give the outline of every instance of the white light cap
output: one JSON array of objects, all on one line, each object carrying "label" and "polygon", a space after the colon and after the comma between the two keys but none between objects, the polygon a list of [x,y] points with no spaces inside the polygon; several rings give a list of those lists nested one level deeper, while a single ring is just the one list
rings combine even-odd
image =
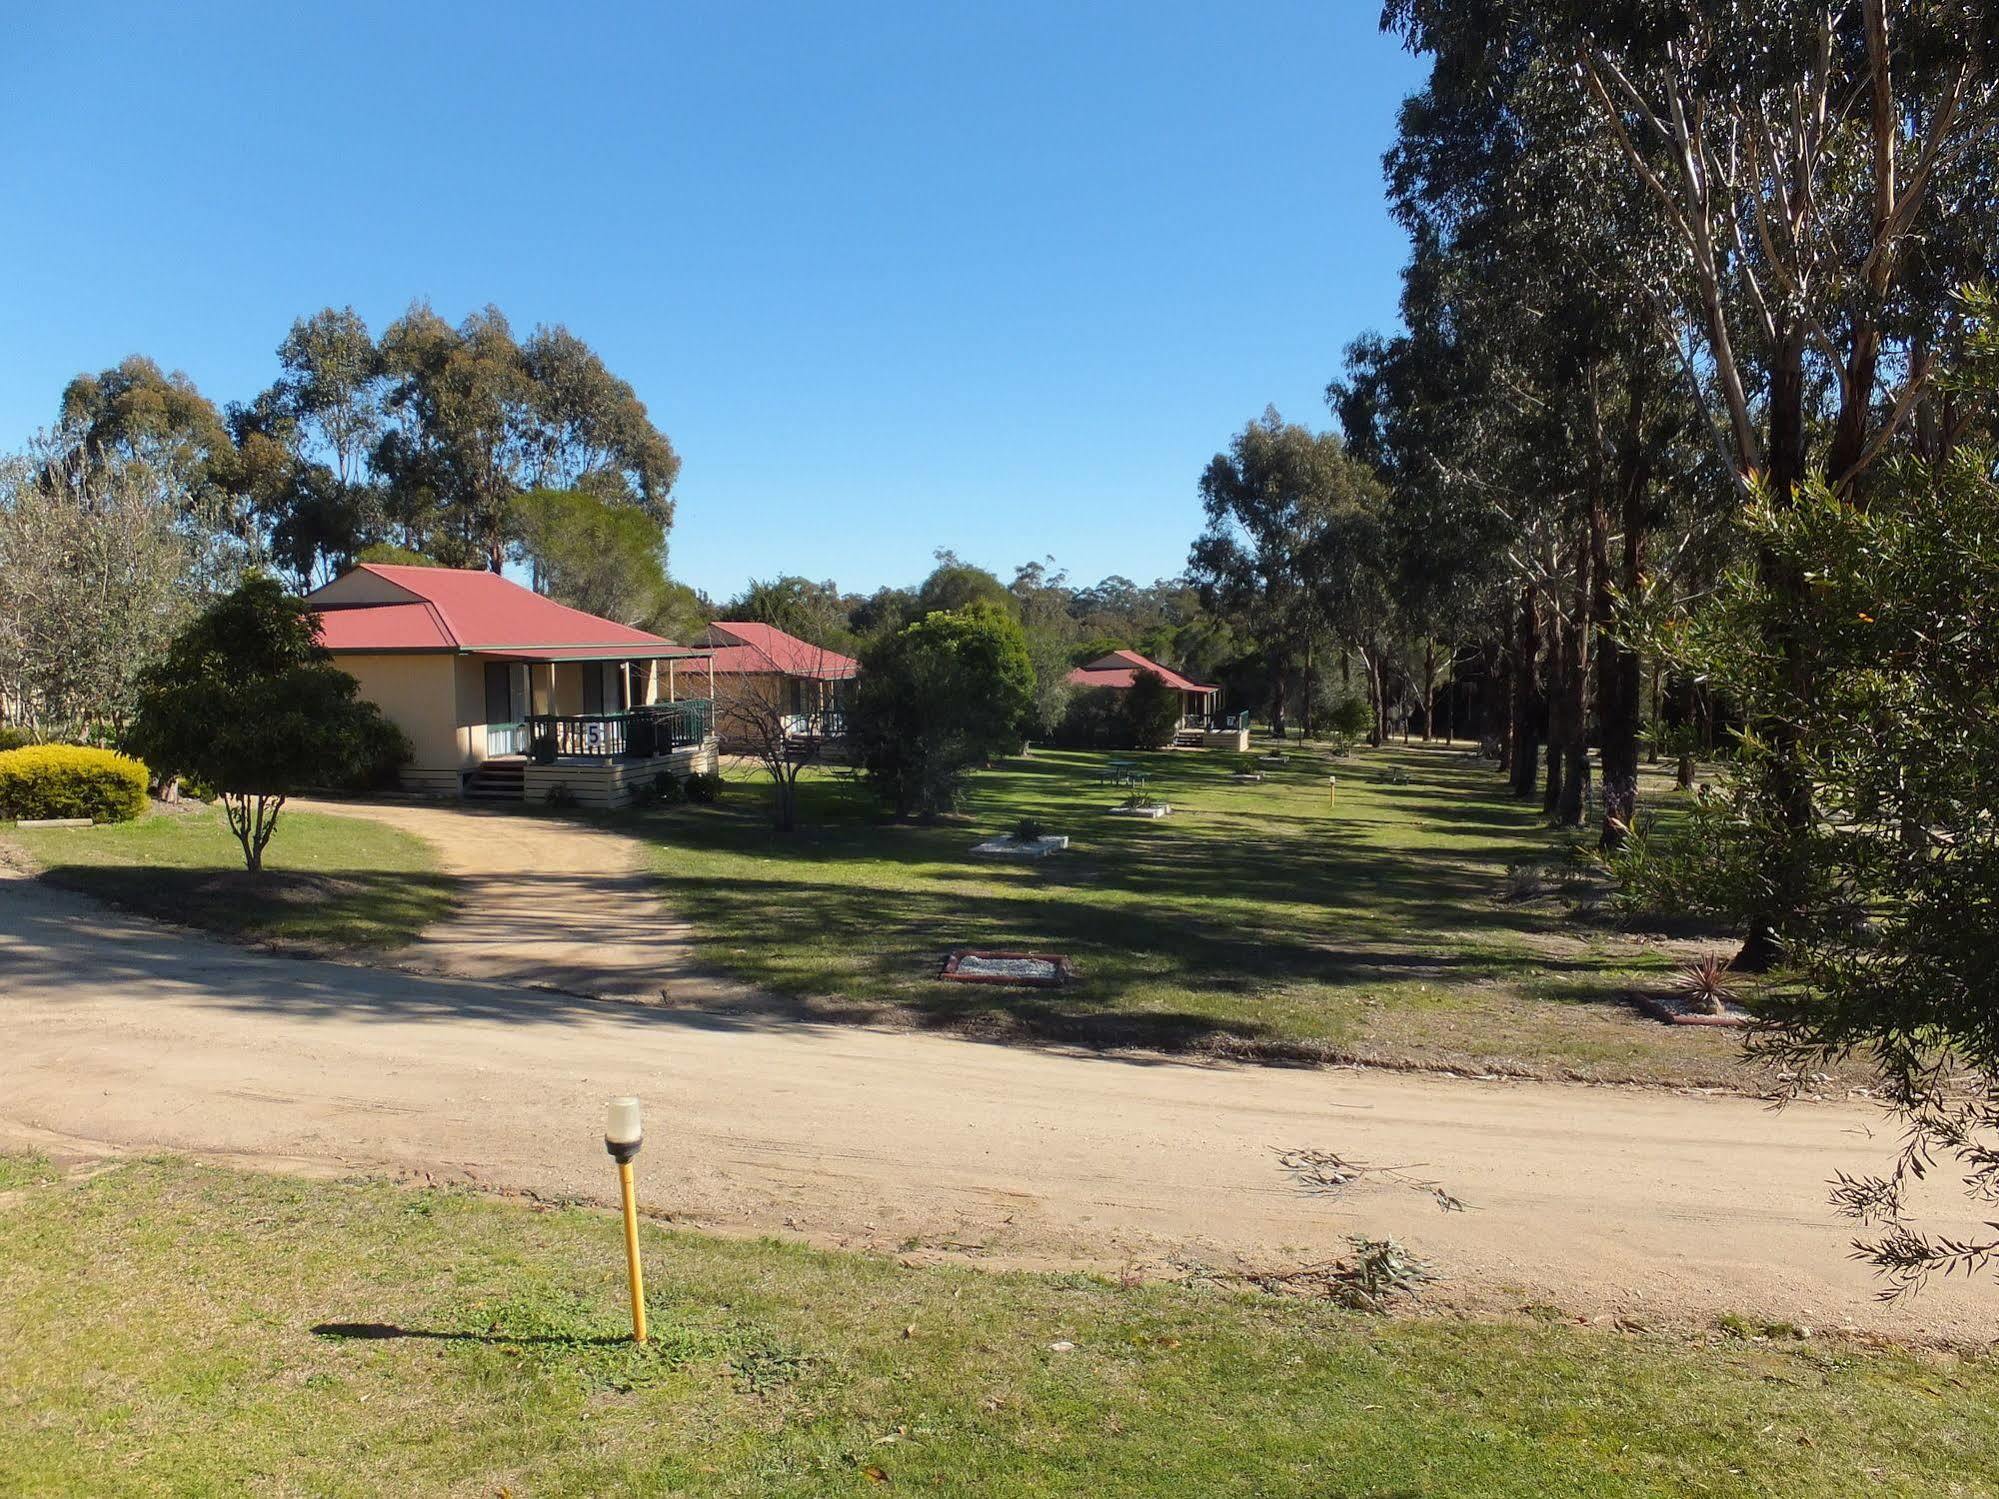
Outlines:
[{"label": "white light cap", "polygon": [[638,1144],[641,1140],[641,1116],[640,1101],[637,1097],[626,1096],[611,1099],[607,1105],[605,1131],[606,1141],[618,1145]]}]

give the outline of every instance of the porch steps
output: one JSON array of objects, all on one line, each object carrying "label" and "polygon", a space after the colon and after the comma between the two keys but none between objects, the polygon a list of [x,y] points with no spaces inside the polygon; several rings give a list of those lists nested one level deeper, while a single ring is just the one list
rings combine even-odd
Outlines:
[{"label": "porch steps", "polygon": [[494,759],[483,762],[470,773],[465,783],[463,794],[467,800],[520,801],[525,799],[524,785],[526,761],[518,759]]}]

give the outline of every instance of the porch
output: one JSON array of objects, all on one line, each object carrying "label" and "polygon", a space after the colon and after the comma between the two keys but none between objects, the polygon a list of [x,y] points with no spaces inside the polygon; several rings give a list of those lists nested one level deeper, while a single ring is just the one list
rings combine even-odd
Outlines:
[{"label": "porch", "polygon": [[488,756],[466,776],[463,793],[469,800],[543,802],[573,799],[575,805],[606,809],[626,804],[641,790],[650,789],[662,773],[682,777],[715,769],[712,700],[692,699],[599,713],[530,715],[521,721],[485,725]]}]

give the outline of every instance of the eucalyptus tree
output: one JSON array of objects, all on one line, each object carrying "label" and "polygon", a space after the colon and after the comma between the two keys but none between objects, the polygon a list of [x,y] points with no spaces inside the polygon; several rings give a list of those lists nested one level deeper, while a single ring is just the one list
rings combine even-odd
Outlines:
[{"label": "eucalyptus tree", "polygon": [[534,488],[579,489],[640,510],[663,528],[670,525],[678,458],[628,383],[612,377],[588,346],[561,327],[537,329],[524,344],[516,341],[505,315],[490,305],[454,327],[421,302],[385,330],[380,343],[387,421],[373,453],[373,465],[387,485],[387,513],[404,544],[451,561],[479,560],[498,571],[515,536],[515,501]]},{"label": "eucalyptus tree", "polygon": [[1274,667],[1274,716],[1281,720],[1286,702],[1286,675],[1293,669],[1303,672],[1302,722],[1312,732],[1319,649],[1330,636],[1364,654],[1380,733],[1383,614],[1388,606],[1372,585],[1378,576],[1380,486],[1366,464],[1347,452],[1338,434],[1285,423],[1273,408],[1234,437],[1228,452],[1215,455],[1199,481],[1207,525],[1190,553],[1189,571],[1205,606],[1232,620],[1268,654]]},{"label": "eucalyptus tree", "polygon": [[387,537],[380,485],[369,464],[386,424],[382,403],[386,381],[380,351],[363,319],[351,308],[328,308],[295,322],[277,350],[281,372],[274,384],[248,404],[231,408],[229,421],[238,450],[236,481],[266,529],[271,557],[305,588],[352,563],[363,548]]},{"label": "eucalyptus tree", "polygon": [[[1734,483],[1745,496],[1760,482],[1783,506],[1815,467],[1843,502],[1864,503],[1874,469],[1900,445],[1937,451],[1957,439],[1957,419],[1933,372],[1963,336],[1944,290],[1989,273],[1999,195],[1992,192],[1999,95],[1993,64],[1999,13],[1975,0],[1670,0],[1646,7],[1589,5],[1582,0],[1390,0],[1383,19],[1416,49],[1465,67],[1537,65],[1545,95],[1588,108],[1605,152],[1655,207],[1669,254],[1625,265],[1631,295],[1651,303],[1668,349]],[[1813,792],[1799,726],[1776,718],[1756,726],[1772,749],[1764,792],[1770,810],[1801,832],[1811,821]],[[1760,559],[1774,597],[1769,645],[1785,662],[1791,702],[1810,697],[1813,646],[1785,621],[1803,614],[1803,582],[1774,551]],[[1776,865],[1763,871],[1743,962],[1765,964],[1801,911],[1810,872]]]}]

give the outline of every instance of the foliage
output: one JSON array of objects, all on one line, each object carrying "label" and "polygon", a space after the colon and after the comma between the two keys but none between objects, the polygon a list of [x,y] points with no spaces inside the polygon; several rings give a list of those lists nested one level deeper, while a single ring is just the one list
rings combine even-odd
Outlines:
[{"label": "foliage", "polygon": [[1640,814],[1617,843],[1603,852],[1615,885],[1610,904],[1627,922],[1640,923],[1661,919],[1698,918],[1727,926],[1739,922],[1753,901],[1753,852],[1745,836],[1747,825],[1736,799],[1721,789],[1702,788],[1685,820],[1667,826],[1650,814]]},{"label": "foliage", "polygon": [[1125,726],[1122,720],[1121,693],[1112,688],[1092,687],[1071,692],[1055,737],[1064,747],[1113,749],[1125,747]]},{"label": "foliage", "polygon": [[1190,553],[1189,569],[1207,606],[1228,619],[1269,658],[1274,667],[1273,718],[1283,718],[1290,673],[1303,672],[1301,698],[1308,732],[1314,727],[1316,674],[1333,639],[1362,652],[1371,675],[1378,675],[1377,637],[1387,608],[1378,588],[1379,508],[1384,493],[1368,467],[1350,454],[1339,436],[1285,423],[1273,408],[1235,436],[1227,453],[1214,455],[1199,483],[1208,524]]},{"label": "foliage", "polygon": [[632,625],[652,617],[662,607],[668,584],[665,568],[665,535],[658,519],[628,504],[613,504],[588,491],[536,489],[522,496],[514,505],[512,524],[519,554],[530,563],[535,589],[572,608]]},{"label": "foliage", "polygon": [[478,559],[497,571],[516,536],[516,501],[532,489],[584,490],[613,505],[636,507],[663,529],[672,522],[671,490],[680,461],[629,385],[611,375],[594,352],[562,326],[540,327],[519,343],[502,312],[489,305],[454,328],[421,302],[383,331],[379,344],[387,425],[371,459],[397,539],[456,564]]},{"label": "foliage", "polygon": [[370,563],[384,565],[430,567],[443,567],[448,565],[422,552],[392,542],[374,542],[360,549],[353,557],[357,564]]},{"label": "foliage", "polygon": [[1126,741],[1131,747],[1147,750],[1161,749],[1171,744],[1182,715],[1182,697],[1158,673],[1143,668],[1134,673],[1132,685],[1119,694],[1118,716]]},{"label": "foliage", "polygon": [[867,779],[898,816],[932,818],[954,806],[965,775],[972,768],[1020,746],[1021,725],[1033,706],[1033,669],[1019,624],[1008,611],[981,601],[960,610],[934,613],[865,647],[849,711],[849,728]]},{"label": "foliage", "polygon": [[846,652],[856,638],[849,625],[847,601],[831,581],[819,582],[789,574],[767,581],[752,579],[743,594],[723,605],[716,618],[764,623],[816,646]]},{"label": "foliage", "polygon": [[0,752],[0,818],[27,819],[88,817],[95,822],[118,822],[137,817],[147,809],[148,768],[136,759],[101,748],[46,743]]},{"label": "foliage", "polygon": [[1675,986],[1704,1013],[1720,1015],[1735,998],[1734,991],[1725,977],[1729,965],[1727,959],[1714,954],[1709,954],[1685,967],[1676,978]]},{"label": "foliage", "polygon": [[[1999,945],[1999,652],[1998,486],[1991,453],[1968,447],[1934,464],[1910,456],[1890,464],[1864,507],[1808,480],[1788,506],[1759,490],[1741,519],[1759,554],[1805,587],[1771,588],[1768,567],[1731,572],[1714,603],[1658,630],[1656,644],[1680,670],[1705,674],[1748,709],[1752,723],[1785,722],[1795,736],[1783,751],[1752,730],[1722,773],[1756,872],[1804,893],[1776,927],[1784,958],[1807,992],[1782,1008],[1760,1047],[1803,1072],[1858,1052],[1878,1070],[1882,1093],[1910,1125],[1905,1150],[1893,1175],[1857,1185],[1845,1204],[1884,1230],[1867,1248],[1898,1287],[1915,1288],[1934,1268],[1976,1268],[1999,1243],[1929,1241],[1904,1222],[1905,1190],[1937,1154],[1955,1158],[1976,1201],[1999,1202],[1999,997],[1991,955]],[[1992,298],[1971,299],[1979,351],[1999,350]],[[1807,816],[1794,816],[1780,779],[1796,763],[1807,772]],[[1989,404],[1999,389],[1981,377],[1961,394]],[[1766,645],[1780,628],[1795,644],[1784,653]],[[1768,909],[1767,891],[1750,891],[1751,908]]]},{"label": "foliage", "polygon": [[196,617],[141,679],[131,743],[163,776],[190,774],[218,790],[250,871],[258,874],[287,796],[310,787],[341,785],[361,776],[377,775],[399,742],[373,705],[357,698],[355,680],[334,666],[330,654],[316,642],[317,616],[268,577],[254,576]]},{"label": "foliage", "polygon": [[24,729],[15,726],[0,724],[0,752],[10,751],[35,743],[34,736]]},{"label": "foliage", "polygon": [[139,673],[161,650],[193,602],[192,547],[182,528],[184,493],[172,489],[146,459],[110,453],[89,464],[67,464],[46,442],[31,456],[0,461],[0,677],[24,725],[47,738],[117,738],[129,716]]},{"label": "foliage", "polygon": [[1364,699],[1346,693],[1338,698],[1327,716],[1326,727],[1333,734],[1351,741],[1364,737],[1373,725],[1372,711]]},{"label": "foliage", "polygon": [[543,796],[544,805],[551,810],[559,811],[574,810],[581,805],[578,795],[567,783],[558,782],[548,786]]},{"label": "foliage", "polygon": [[702,805],[712,805],[718,801],[724,788],[725,781],[718,773],[710,771],[693,774],[686,778],[683,787],[686,801]]}]

